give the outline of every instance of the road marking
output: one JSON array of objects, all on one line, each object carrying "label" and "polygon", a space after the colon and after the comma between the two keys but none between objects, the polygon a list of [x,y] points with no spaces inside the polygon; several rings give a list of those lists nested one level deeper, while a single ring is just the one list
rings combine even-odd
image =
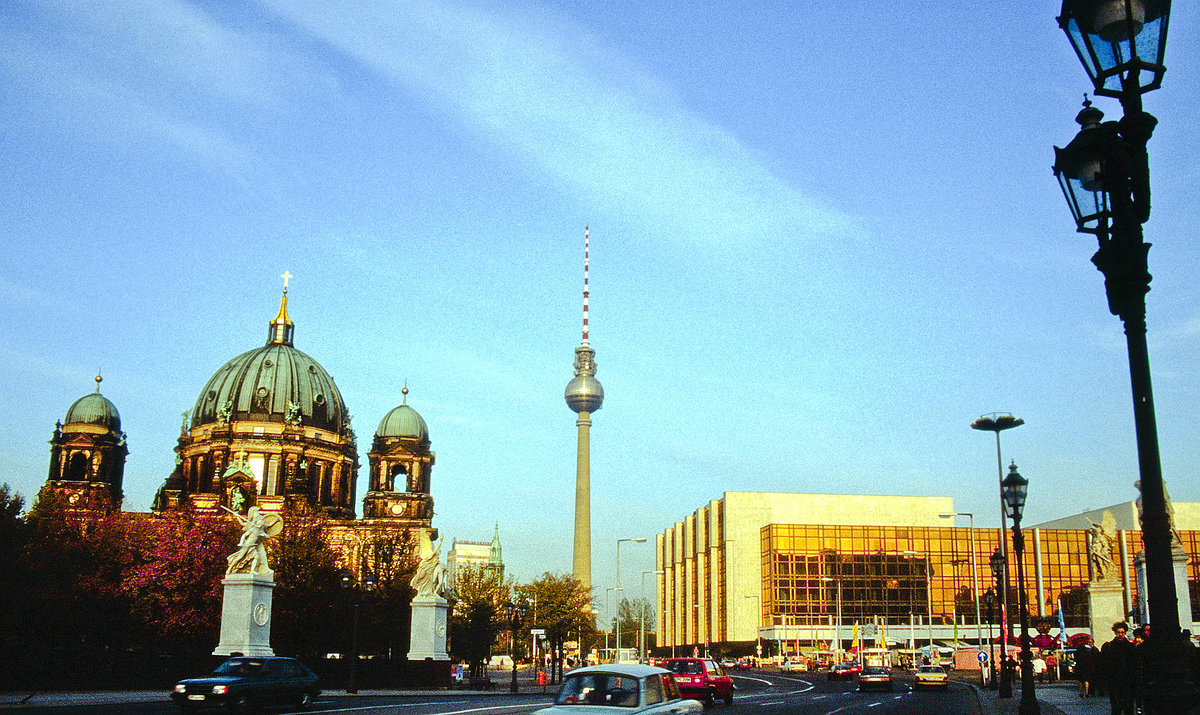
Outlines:
[{"label": "road marking", "polygon": [[733,676],[734,677],[747,680],[750,680],[768,685],[775,685],[772,682],[764,679],[741,675]]}]

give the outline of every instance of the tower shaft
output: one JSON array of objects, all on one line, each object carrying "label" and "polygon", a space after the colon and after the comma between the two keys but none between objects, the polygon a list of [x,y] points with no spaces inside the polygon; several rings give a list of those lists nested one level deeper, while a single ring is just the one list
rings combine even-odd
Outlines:
[{"label": "tower shaft", "polygon": [[591,589],[590,480],[590,412],[580,412],[576,423],[578,429],[574,540],[573,563],[573,575],[589,593]]}]

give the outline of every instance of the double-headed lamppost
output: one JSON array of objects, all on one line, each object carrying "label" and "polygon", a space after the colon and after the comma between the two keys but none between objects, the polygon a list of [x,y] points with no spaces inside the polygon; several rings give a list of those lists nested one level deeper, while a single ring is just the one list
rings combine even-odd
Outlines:
[{"label": "double-headed lamppost", "polygon": [[515,655],[515,647],[517,632],[528,613],[528,605],[523,602],[516,604],[508,601],[505,605],[509,619],[510,631],[510,659],[512,663],[512,669],[510,689],[511,693],[518,693],[517,672],[517,665]]},{"label": "double-headed lamppost", "polygon": [[340,578],[341,587],[346,591],[348,604],[351,608],[351,639],[346,688],[346,694],[357,694],[357,664],[359,657],[358,649],[359,611],[363,601],[363,592],[369,592],[373,590],[375,585],[374,577],[369,572],[365,573],[360,582],[350,571],[342,570]]},{"label": "double-headed lamppost", "polygon": [[842,622],[842,583],[840,574],[835,578],[826,576],[821,578],[821,582],[836,583],[836,610],[835,643],[833,649],[835,661],[840,663],[842,660],[839,654],[842,650],[842,646],[840,629]]},{"label": "double-headed lamppost", "polygon": [[1145,297],[1151,280],[1147,260],[1150,244],[1144,241],[1142,226],[1151,215],[1147,144],[1158,121],[1142,109],[1142,95],[1159,87],[1166,69],[1163,63],[1171,0],[1065,0],[1058,20],[1090,78],[1096,95],[1119,99],[1124,113],[1119,121],[1102,122],[1103,113],[1086,102],[1077,119],[1082,128],[1065,148],[1055,148],[1054,170],[1074,218],[1078,232],[1096,235],[1099,247],[1091,260],[1104,275],[1109,310],[1121,319],[1125,328],[1133,399],[1143,514],[1142,533],[1145,553],[1148,606],[1154,625],[1147,646],[1145,701],[1147,712],[1184,712],[1197,703],[1196,687],[1186,663],[1181,635],[1172,560],[1170,524],[1162,478],[1146,338]]},{"label": "double-headed lamppost", "polygon": [[[646,537],[631,537],[617,539],[616,566],[616,587],[619,592],[621,590],[620,581],[620,546],[622,542],[645,543]],[[618,608],[616,632],[616,655],[615,662],[620,663],[621,635],[621,625],[620,602],[618,602]]]},{"label": "double-headed lamppost", "polygon": [[1008,514],[1012,521],[1012,530],[1017,576],[1017,583],[1020,623],[1021,697],[1019,711],[1020,715],[1040,715],[1040,709],[1034,689],[1034,679],[1030,641],[1028,634],[1028,617],[1027,598],[1023,568],[1024,543],[1020,525],[1028,488],[1028,481],[1018,473],[1017,467],[1014,462],[1010,467],[1010,471],[1003,483],[1003,492]]},{"label": "double-headed lamppost", "polygon": [[[1011,674],[1008,664],[1007,651],[1009,635],[1002,621],[1000,632],[1000,638],[1002,642],[999,660],[993,659],[993,669],[999,668],[998,698],[1012,698],[1011,679]],[[993,573],[996,585],[996,590],[1002,592],[1006,587],[1006,577],[1007,571],[1006,558],[1001,549],[997,547],[990,558],[989,563]],[[996,603],[1003,604],[1003,598],[998,598]]]}]

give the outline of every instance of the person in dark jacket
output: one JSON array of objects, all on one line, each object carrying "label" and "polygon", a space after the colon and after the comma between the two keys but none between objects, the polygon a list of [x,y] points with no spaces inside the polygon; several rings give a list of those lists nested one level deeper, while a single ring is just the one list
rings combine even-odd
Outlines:
[{"label": "person in dark jacket", "polygon": [[1081,643],[1076,647],[1074,673],[1080,684],[1080,697],[1092,697],[1098,695],[1097,678],[1097,664],[1099,653],[1092,643],[1089,636],[1085,643]]},{"label": "person in dark jacket", "polygon": [[1114,638],[1102,647],[1100,657],[1100,669],[1104,676],[1108,690],[1113,715],[1136,715],[1135,698],[1138,691],[1137,677],[1140,672],[1140,654],[1136,646],[1127,638],[1128,624],[1123,621],[1113,623]]}]

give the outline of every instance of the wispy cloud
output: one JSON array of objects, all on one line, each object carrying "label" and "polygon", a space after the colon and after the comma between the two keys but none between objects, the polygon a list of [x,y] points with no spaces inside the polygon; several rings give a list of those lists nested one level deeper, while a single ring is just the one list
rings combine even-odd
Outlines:
[{"label": "wispy cloud", "polygon": [[261,0],[335,48],[457,117],[460,121],[584,199],[640,221],[652,235],[722,242],[782,233],[792,236],[822,234],[850,227],[851,219],[791,187],[768,169],[735,136],[680,105],[671,89],[581,28],[548,13],[518,12],[434,2],[340,4],[334,12],[325,3]]}]

